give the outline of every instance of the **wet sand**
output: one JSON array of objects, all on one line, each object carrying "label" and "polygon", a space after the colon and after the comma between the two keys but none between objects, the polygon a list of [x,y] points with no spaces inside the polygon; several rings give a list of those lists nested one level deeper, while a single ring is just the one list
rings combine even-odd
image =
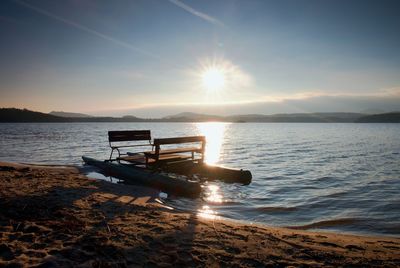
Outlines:
[{"label": "wet sand", "polygon": [[42,267],[75,266],[91,267],[160,266],[186,267],[190,266],[209,267],[259,267],[272,266],[283,267],[292,266],[335,267],[339,266],[364,267],[371,266],[400,267],[400,238],[380,237],[368,237],[318,232],[313,232],[246,224],[222,220],[205,219],[193,214],[174,212],[160,205],[152,191],[138,190],[134,187],[89,179],[73,167],[20,165],[0,162],[0,266],[20,267],[40,265]]}]

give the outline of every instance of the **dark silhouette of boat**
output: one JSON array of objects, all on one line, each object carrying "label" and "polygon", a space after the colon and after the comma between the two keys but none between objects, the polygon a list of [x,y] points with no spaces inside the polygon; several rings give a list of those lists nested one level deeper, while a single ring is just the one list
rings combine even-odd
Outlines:
[{"label": "dark silhouette of boat", "polygon": [[[208,181],[219,180],[228,183],[240,183],[246,185],[251,183],[252,176],[250,171],[206,164],[204,161],[205,137],[203,136],[180,137],[160,139],[156,139],[152,142],[149,130],[137,130],[133,131],[109,131],[109,141],[111,149],[111,153],[109,159],[103,161],[84,156],[82,158],[86,164],[95,166],[108,175],[133,183],[136,183],[159,189],[170,194],[185,196],[198,196],[201,191],[201,182],[206,180]],[[121,148],[135,146],[151,146],[152,150],[148,151],[132,153],[121,153]],[[146,141],[146,143],[137,144],[128,146],[126,145],[118,146],[114,143],[124,142],[129,141]],[[183,147],[182,144],[187,144],[190,143],[191,147]],[[200,144],[200,147],[192,147],[194,143]],[[171,145],[180,145],[175,148],[171,148]],[[168,145],[168,148],[160,148],[164,145]],[[114,153],[118,153],[117,157],[113,158]]]}]

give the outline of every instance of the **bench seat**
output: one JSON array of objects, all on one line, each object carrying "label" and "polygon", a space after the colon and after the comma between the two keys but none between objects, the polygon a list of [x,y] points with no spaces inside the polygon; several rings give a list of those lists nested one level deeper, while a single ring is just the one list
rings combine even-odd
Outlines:
[{"label": "bench seat", "polygon": [[[201,153],[202,151],[202,149],[197,147],[186,147],[182,148],[166,149],[164,149],[159,151],[158,155],[161,156],[161,155],[165,155],[181,153],[192,152],[197,153]],[[157,153],[154,151],[148,151],[143,153],[149,157],[153,158],[157,156]]]},{"label": "bench seat", "polygon": [[[161,167],[169,162],[173,162],[186,160],[191,159],[191,161],[198,161],[203,162],[204,157],[205,143],[205,136],[190,136],[188,137],[179,137],[158,139],[154,139],[153,143],[155,150],[144,152],[144,154],[146,161],[146,167],[150,164],[157,167]],[[190,147],[181,147],[185,143],[191,143]],[[200,147],[193,147],[192,143],[200,144]],[[194,154],[200,154],[200,158],[196,159]],[[169,145],[169,148],[160,148],[164,145]],[[178,146],[172,149],[171,146]]]},{"label": "bench seat", "polygon": [[[155,159],[149,158],[148,157],[146,161],[146,157],[142,155],[135,155],[131,156],[125,156],[117,158],[119,160],[127,161],[128,162],[137,164],[141,164],[146,165],[144,164],[150,165],[155,163],[156,161]],[[158,162],[163,162],[178,161],[185,160],[191,158],[191,156],[175,154],[170,154],[166,155],[161,155],[158,160]]]},{"label": "bench seat", "polygon": [[116,158],[116,160],[120,161],[121,160],[126,161],[132,163],[140,164],[144,164],[146,163],[146,159],[144,155],[140,154],[134,154],[136,155],[121,156]]}]

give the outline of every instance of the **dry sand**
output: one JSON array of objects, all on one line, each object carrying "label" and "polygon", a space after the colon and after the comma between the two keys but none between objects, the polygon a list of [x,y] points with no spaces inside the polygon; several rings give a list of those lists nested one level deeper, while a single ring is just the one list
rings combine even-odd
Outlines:
[{"label": "dry sand", "polygon": [[62,266],[80,266],[89,267],[162,266],[185,267],[191,266],[208,267],[262,267],[269,266],[278,267],[297,266],[330,267],[345,266],[356,267],[377,266],[400,267],[400,239],[384,237],[366,237],[327,233],[310,232],[279,228],[249,225],[227,221],[202,219],[194,214],[178,213],[172,212],[158,204],[154,198],[129,186],[112,184],[104,181],[90,180],[73,167],[48,167],[0,163],[0,266],[20,267],[27,266],[53,267]]}]

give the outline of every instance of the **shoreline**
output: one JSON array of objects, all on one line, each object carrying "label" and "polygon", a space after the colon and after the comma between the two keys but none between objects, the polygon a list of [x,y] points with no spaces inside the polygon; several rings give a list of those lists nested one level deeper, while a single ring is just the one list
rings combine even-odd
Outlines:
[{"label": "shoreline", "polygon": [[185,213],[172,211],[158,202],[154,191],[138,190],[134,187],[88,178],[76,168],[69,166],[46,166],[0,162],[0,235],[0,265],[32,266],[37,265],[47,265],[74,266],[80,264],[90,267],[103,265],[118,266],[134,265],[149,266],[225,266],[260,267],[268,265],[287,266],[382,266],[393,267],[400,266],[400,238],[388,236],[368,236],[299,230],[277,227],[272,227],[257,223],[250,224],[245,222],[218,218],[214,219],[205,219],[193,213]]}]

